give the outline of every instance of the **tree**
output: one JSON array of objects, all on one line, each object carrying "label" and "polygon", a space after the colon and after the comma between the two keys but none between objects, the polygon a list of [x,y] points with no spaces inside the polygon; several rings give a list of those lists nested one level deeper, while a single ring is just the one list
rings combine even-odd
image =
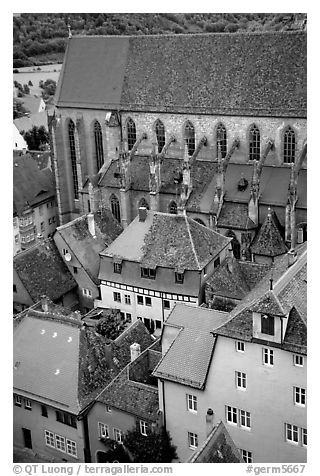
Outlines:
[{"label": "tree", "polygon": [[27,112],[25,108],[23,106],[22,102],[13,98],[13,119],[15,119],[25,115]]},{"label": "tree", "polygon": [[129,451],[131,453],[135,463],[170,463],[173,459],[177,458],[176,447],[171,444],[171,438],[168,432],[162,429],[147,436],[143,436],[137,428],[128,432],[127,433],[124,438],[124,445]]},{"label": "tree", "polygon": [[24,83],[23,88],[24,93],[28,95],[29,93],[30,95],[30,89],[28,85],[26,83],[25,85]]},{"label": "tree", "polygon": [[45,130],[44,126],[36,127],[38,126],[33,126],[32,129],[24,133],[23,136],[26,142],[27,142],[28,148],[30,150],[41,150],[45,145],[49,143],[49,133]]},{"label": "tree", "polygon": [[28,83],[29,86],[33,86],[33,84],[31,80],[29,80]]},{"label": "tree", "polygon": [[109,309],[105,311],[104,315],[98,322],[95,327],[96,332],[108,339],[113,340],[117,338],[123,331],[125,327],[125,325],[121,318],[120,311],[116,309]]}]

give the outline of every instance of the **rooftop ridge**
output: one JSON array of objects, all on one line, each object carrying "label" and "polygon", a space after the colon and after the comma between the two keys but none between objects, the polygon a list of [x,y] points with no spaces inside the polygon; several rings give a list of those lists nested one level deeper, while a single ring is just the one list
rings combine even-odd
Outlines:
[{"label": "rooftop ridge", "polygon": [[188,232],[189,237],[191,244],[192,250],[194,254],[198,269],[202,269],[201,268],[196,251],[193,240],[189,224],[189,222],[188,218],[185,214],[185,221]]}]

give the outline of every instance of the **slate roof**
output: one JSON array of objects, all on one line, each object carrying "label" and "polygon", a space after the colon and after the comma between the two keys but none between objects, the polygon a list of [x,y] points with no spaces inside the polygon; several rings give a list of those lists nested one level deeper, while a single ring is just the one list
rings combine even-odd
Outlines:
[{"label": "slate roof", "polygon": [[214,295],[221,296],[228,298],[242,300],[263,277],[271,267],[269,265],[261,264],[245,261],[240,261],[233,258],[227,258],[220,266],[215,269],[213,273],[208,279],[205,284],[206,296]]},{"label": "slate roof", "polygon": [[19,156],[15,154],[13,158],[13,206],[15,211],[20,215],[25,207],[34,207],[47,200],[55,196],[55,191],[53,181],[52,173],[49,169],[39,170],[35,161],[27,154]]},{"label": "slate roof", "polygon": [[95,229],[95,239],[91,234],[88,228],[87,215],[77,218],[70,222],[57,228],[55,233],[59,233],[68,247],[86,270],[94,283],[99,284],[98,276],[100,260],[99,252],[103,250],[115,240],[123,230],[121,225],[115,219],[109,209],[102,209],[94,213]]},{"label": "slate roof", "polygon": [[[105,339],[96,333],[94,329],[83,326],[79,316],[71,312],[67,315],[65,308],[62,314],[59,306],[49,304],[49,313],[45,313],[38,309],[29,309],[23,313],[22,319],[18,318],[14,331],[14,359],[13,385],[16,391],[26,392],[32,398],[50,400],[55,407],[77,414],[82,410],[100,393],[102,388],[112,381],[116,376],[130,361],[130,356],[119,361],[116,366],[110,366],[105,353]],[[145,345],[145,337],[140,341],[141,322],[138,327],[126,330],[126,340],[131,343],[139,342],[144,351]],[[135,331],[130,341],[130,332]]]},{"label": "slate roof", "polygon": [[33,302],[37,302],[44,295],[48,296],[53,301],[57,300],[76,287],[77,284],[60,255],[52,239],[48,238],[40,241],[30,248],[15,255],[13,262],[13,266]]},{"label": "slate roof", "polygon": [[217,226],[222,227],[238,229],[245,230],[251,230],[256,228],[258,226],[248,217],[248,205],[246,204],[238,203],[224,202],[221,209],[220,213],[218,217]]},{"label": "slate roof", "polygon": [[154,268],[158,266],[184,270],[202,270],[231,240],[196,222],[187,216],[177,215],[148,211],[146,220],[140,223],[138,215],[117,239],[100,255],[111,257],[115,256],[127,260],[139,262],[145,267]]},{"label": "slate roof", "polygon": [[222,421],[214,427],[201,447],[193,453],[191,457],[188,459],[187,463],[242,463],[243,460],[239,451],[226,428]]},{"label": "slate roof", "polygon": [[280,231],[280,227],[278,219],[274,211],[269,210],[267,215],[261,227],[250,246],[251,252],[254,254],[273,257],[281,255],[287,252],[288,250]]},{"label": "slate roof", "polygon": [[88,108],[190,113],[294,117],[306,117],[306,32],[270,32],[264,33],[241,33],[133,36],[129,37],[104,36],[74,37],[69,40],[56,94],[56,105],[63,107],[84,107]]},{"label": "slate roof", "polygon": [[[287,254],[278,259],[274,264],[271,269],[250,293],[232,310],[226,323],[214,331],[216,334],[243,340],[251,342],[252,338],[252,310],[259,312],[274,312],[279,315],[279,312],[286,315],[289,314],[285,340],[286,345],[282,344],[283,349],[294,351],[299,342],[306,342],[307,326],[307,285],[306,280],[307,252],[306,243],[297,247],[297,261],[288,268],[288,258]],[[306,353],[306,347],[299,347],[301,353]],[[270,292],[270,279],[273,279],[273,288]],[[292,322],[293,319],[300,324],[293,327]]]},{"label": "slate roof", "polygon": [[201,389],[205,387],[206,379],[212,356],[216,338],[212,335],[212,331],[215,327],[219,327],[228,317],[228,314],[221,312],[204,308],[198,308],[180,303],[176,304],[165,323],[164,327],[173,326],[179,329],[177,334],[167,351],[153,373],[156,377],[181,383],[188,386]]},{"label": "slate roof", "polygon": [[147,421],[157,422],[157,412],[159,407],[158,394],[158,388],[149,384],[138,382],[130,378],[130,368],[139,366],[142,373],[148,370],[153,370],[153,368],[148,369],[144,369],[144,361],[150,352],[156,355],[156,359],[154,359],[154,365],[161,359],[161,352],[155,352],[147,349],[133,362],[128,364],[110,384],[105,389],[97,398],[98,401]]}]

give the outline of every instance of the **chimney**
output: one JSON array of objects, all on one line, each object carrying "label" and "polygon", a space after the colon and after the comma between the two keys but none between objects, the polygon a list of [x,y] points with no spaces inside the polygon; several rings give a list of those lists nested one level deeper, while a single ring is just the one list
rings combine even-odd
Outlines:
[{"label": "chimney", "polygon": [[297,254],[295,250],[293,249],[289,249],[291,250],[287,253],[288,259],[288,267],[292,266],[296,261],[297,259]]},{"label": "chimney", "polygon": [[139,207],[139,222],[145,222],[147,215],[147,208],[145,207]]},{"label": "chimney", "polygon": [[213,423],[214,413],[212,409],[210,408],[208,408],[206,416],[206,436],[208,436],[209,435],[213,428]]},{"label": "chimney", "polygon": [[95,232],[95,226],[94,215],[93,213],[89,213],[87,216],[88,224],[88,228],[90,233],[94,238],[96,237]]},{"label": "chimney", "polygon": [[50,299],[46,296],[45,295],[41,297],[41,303],[42,311],[46,313],[50,312],[49,311],[49,307]]},{"label": "chimney", "polygon": [[140,344],[136,343],[134,343],[130,346],[131,358],[131,362],[133,362],[139,356],[141,352],[140,348]]}]

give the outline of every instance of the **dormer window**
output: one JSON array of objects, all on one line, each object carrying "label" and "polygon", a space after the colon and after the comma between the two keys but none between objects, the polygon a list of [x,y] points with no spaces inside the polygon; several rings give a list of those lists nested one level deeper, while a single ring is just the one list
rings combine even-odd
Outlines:
[{"label": "dormer window", "polygon": [[114,273],[121,274],[122,266],[120,263],[114,263]]},{"label": "dormer window", "polygon": [[155,279],[156,275],[156,271],[155,269],[142,267],[141,270],[141,277],[145,278],[154,279]]},{"label": "dormer window", "polygon": [[175,282],[178,284],[183,284],[184,280],[184,275],[183,273],[175,272]]},{"label": "dormer window", "polygon": [[261,317],[261,333],[274,336],[275,335],[274,328],[274,318],[275,317],[264,314],[262,314]]}]

